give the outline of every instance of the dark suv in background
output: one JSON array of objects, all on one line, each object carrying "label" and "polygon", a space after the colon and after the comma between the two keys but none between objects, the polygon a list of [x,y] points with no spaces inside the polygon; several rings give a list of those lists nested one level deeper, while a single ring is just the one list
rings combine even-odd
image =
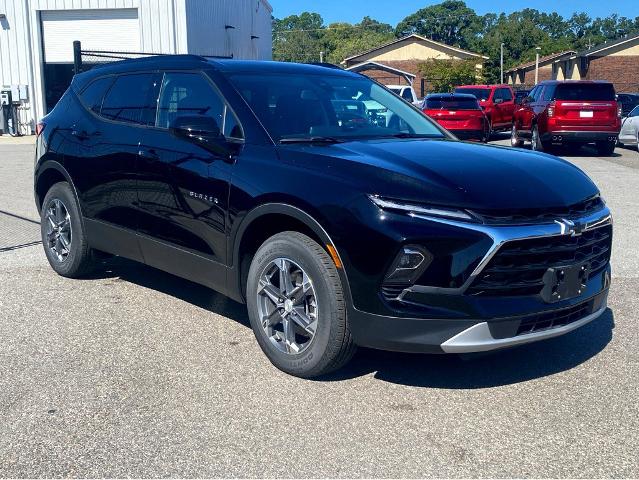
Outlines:
[{"label": "dark suv in background", "polygon": [[520,104],[515,112],[511,134],[511,146],[521,146],[524,139],[529,139],[533,150],[547,150],[553,147],[565,145],[576,147],[591,143],[595,144],[599,155],[610,155],[614,152],[621,126],[621,108],[617,101],[614,88],[611,83],[599,81],[544,81],[534,87],[527,98]]},{"label": "dark suv in background", "polygon": [[34,184],[45,254],[56,273],[77,278],[91,270],[102,253],[122,256],[206,285],[246,305],[256,340],[273,364],[287,372],[307,378],[344,366],[358,345],[401,351],[450,353],[484,351],[536,341],[566,333],[596,318],[605,308],[610,278],[611,216],[595,185],[575,166],[546,154],[459,142],[424,114],[367,77],[326,67],[272,62],[214,61],[192,56],[163,56],[119,62],[78,75],[55,109],[39,123]]}]

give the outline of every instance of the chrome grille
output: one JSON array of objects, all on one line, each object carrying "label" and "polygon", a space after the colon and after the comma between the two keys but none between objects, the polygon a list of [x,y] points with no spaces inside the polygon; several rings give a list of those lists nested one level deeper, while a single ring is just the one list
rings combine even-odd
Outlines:
[{"label": "chrome grille", "polygon": [[612,225],[599,228],[587,231],[578,236],[557,236],[511,241],[503,245],[474,280],[466,292],[471,295],[501,296],[535,295],[540,293],[543,287],[543,276],[548,268],[589,263],[591,278],[605,268],[610,259],[612,234]]}]

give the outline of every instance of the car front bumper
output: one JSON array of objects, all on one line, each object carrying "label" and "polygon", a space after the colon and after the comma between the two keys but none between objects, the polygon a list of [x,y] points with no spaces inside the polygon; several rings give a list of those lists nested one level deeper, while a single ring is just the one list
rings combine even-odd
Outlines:
[{"label": "car front bumper", "polygon": [[[461,353],[482,352],[511,347],[555,337],[568,333],[598,318],[607,308],[608,288],[600,293],[574,306],[555,310],[511,317],[490,319],[435,319],[391,317],[371,314],[352,309],[349,313],[349,320],[354,340],[360,346],[392,351],[422,353]],[[518,333],[521,325],[538,317],[541,325],[549,314],[557,318],[567,317],[578,311],[583,314],[571,318],[569,322],[553,327],[542,328],[526,333]]]}]

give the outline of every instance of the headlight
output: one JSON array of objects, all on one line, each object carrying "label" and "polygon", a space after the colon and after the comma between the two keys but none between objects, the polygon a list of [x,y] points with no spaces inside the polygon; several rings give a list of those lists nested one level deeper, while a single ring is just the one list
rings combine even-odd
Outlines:
[{"label": "headlight", "polygon": [[385,210],[392,210],[406,213],[410,215],[421,215],[446,218],[458,220],[477,222],[478,220],[466,210],[460,209],[452,209],[436,206],[432,206],[408,203],[398,200],[388,199],[375,195],[369,195],[369,197],[374,204]]}]

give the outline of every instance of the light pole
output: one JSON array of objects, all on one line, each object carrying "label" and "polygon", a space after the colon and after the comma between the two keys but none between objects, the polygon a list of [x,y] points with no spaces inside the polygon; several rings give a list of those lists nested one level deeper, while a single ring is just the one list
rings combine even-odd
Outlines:
[{"label": "light pole", "polygon": [[504,61],[504,45],[503,41],[500,45],[500,72],[501,84],[505,83],[504,82],[504,67],[503,69]]},{"label": "light pole", "polygon": [[536,52],[535,71],[535,86],[538,82],[539,72],[539,63],[540,53],[541,47],[537,47],[535,48]]}]

